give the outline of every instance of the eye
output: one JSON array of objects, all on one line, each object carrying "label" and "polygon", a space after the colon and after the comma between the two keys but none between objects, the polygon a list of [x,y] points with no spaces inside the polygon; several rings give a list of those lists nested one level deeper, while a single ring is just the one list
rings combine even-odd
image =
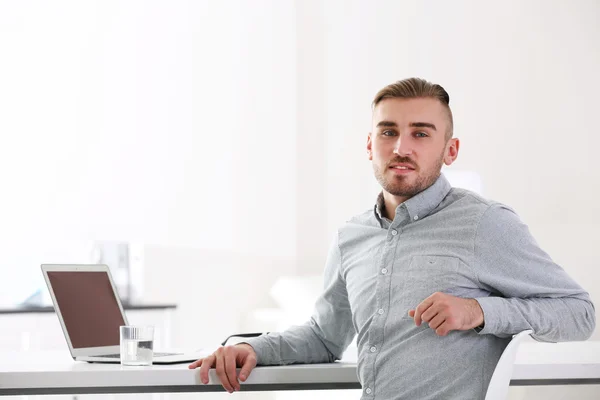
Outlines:
[{"label": "eye", "polygon": [[415,133],[415,136],[418,137],[422,138],[423,137],[428,137],[428,134],[422,131],[419,131]]},{"label": "eye", "polygon": [[382,132],[382,135],[385,136],[395,136],[396,134],[396,132],[392,130],[386,130]]}]

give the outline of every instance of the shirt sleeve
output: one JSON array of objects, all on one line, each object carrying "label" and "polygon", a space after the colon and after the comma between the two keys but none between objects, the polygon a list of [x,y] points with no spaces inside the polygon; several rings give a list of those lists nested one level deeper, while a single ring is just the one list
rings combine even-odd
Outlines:
[{"label": "shirt sleeve", "polygon": [[476,233],[474,247],[474,267],[481,285],[492,294],[488,297],[477,298],[484,314],[484,326],[478,334],[491,334],[501,337],[507,337],[527,329],[534,330],[532,335],[536,340],[551,342],[584,340],[590,337],[595,327],[595,310],[588,293],[580,286],[540,248],[530,233],[528,228],[510,208],[497,203],[490,206],[482,217]]},{"label": "shirt sleeve", "polygon": [[341,273],[341,257],[337,234],[328,254],[324,276],[324,290],[317,300],[310,320],[302,325],[292,327],[281,333],[271,333],[243,342],[250,344],[254,349],[257,355],[257,364],[262,365],[282,365],[296,363],[318,363],[333,362],[341,358],[342,354],[352,341],[355,335],[355,329],[352,322],[352,315],[344,280]]}]

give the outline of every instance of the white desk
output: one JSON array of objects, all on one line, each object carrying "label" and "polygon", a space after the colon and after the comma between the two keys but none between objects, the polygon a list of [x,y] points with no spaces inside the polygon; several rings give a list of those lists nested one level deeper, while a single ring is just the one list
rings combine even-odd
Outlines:
[{"label": "white desk", "polygon": [[[187,364],[166,366],[136,367],[124,367],[116,365],[74,362],[66,352],[15,353],[0,353],[0,395],[57,394],[181,392],[214,392],[223,390],[213,369],[210,374],[210,384],[204,385],[200,382],[198,370],[187,370]],[[536,343],[523,343],[520,347],[513,375],[512,385],[595,384],[600,384],[600,342],[575,342],[554,344]],[[344,361],[331,364],[322,364],[262,367],[257,367],[246,382],[242,384],[242,391],[262,391],[316,389],[356,389],[360,387],[356,374],[356,364],[352,361]]]}]

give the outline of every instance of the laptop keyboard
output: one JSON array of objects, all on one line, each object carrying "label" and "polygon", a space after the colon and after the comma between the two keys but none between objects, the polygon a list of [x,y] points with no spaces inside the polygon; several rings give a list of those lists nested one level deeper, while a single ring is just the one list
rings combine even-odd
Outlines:
[{"label": "laptop keyboard", "polygon": [[[183,353],[164,353],[158,352],[153,354],[153,357],[161,357],[177,355],[181,355]],[[115,358],[120,358],[120,354],[107,354],[109,355],[104,355],[98,357]]]}]

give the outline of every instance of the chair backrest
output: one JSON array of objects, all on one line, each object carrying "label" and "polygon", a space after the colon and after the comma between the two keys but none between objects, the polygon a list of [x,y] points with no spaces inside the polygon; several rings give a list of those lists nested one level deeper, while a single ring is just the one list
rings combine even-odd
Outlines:
[{"label": "chair backrest", "polygon": [[497,364],[493,374],[488,388],[486,394],[485,400],[506,400],[517,351],[522,339],[534,332],[531,330],[526,330],[515,335],[503,352]]}]

